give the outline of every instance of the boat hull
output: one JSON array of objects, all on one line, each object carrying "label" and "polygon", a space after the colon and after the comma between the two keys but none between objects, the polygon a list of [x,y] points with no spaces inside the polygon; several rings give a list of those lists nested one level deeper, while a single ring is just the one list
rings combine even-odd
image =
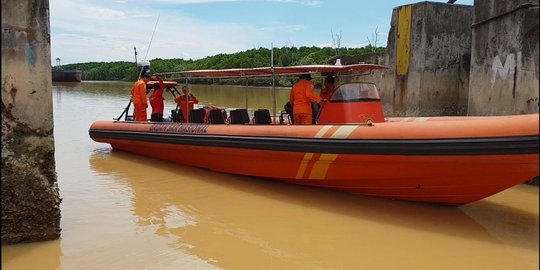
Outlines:
[{"label": "boat hull", "polygon": [[[373,125],[312,125],[306,126],[272,125],[268,126],[117,122],[95,122],[90,129],[90,136],[97,142],[109,143],[113,148],[149,157],[212,170],[219,172],[269,178],[291,183],[346,191],[350,193],[404,200],[459,205],[476,201],[538,176],[538,114],[521,117],[480,117],[467,120],[444,118],[423,119],[417,122],[399,119]],[[508,121],[504,129],[492,127],[494,121]]]}]

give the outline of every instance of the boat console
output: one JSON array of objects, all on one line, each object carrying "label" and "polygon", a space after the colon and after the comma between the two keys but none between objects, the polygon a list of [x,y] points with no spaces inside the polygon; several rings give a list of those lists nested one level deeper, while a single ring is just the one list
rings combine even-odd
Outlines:
[{"label": "boat console", "polygon": [[375,84],[366,82],[360,82],[358,83],[352,83],[344,84],[338,87],[328,102],[322,105],[318,118],[318,124],[339,124],[352,123],[357,124],[368,123],[384,122],[384,114],[380,98]]}]

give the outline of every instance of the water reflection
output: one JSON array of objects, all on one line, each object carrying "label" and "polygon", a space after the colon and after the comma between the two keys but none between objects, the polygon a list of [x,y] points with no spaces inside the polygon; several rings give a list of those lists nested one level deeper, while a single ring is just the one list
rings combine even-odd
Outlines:
[{"label": "water reflection", "polygon": [[[408,266],[416,268],[440,268],[441,260],[447,260],[451,250],[453,256],[475,257],[495,269],[517,269],[531,266],[516,259],[506,248],[497,248],[506,245],[512,245],[519,249],[526,248],[538,253],[537,241],[530,238],[538,235],[537,213],[529,213],[487,201],[461,208],[404,202],[350,195],[342,193],[273,182],[255,178],[228,175],[156,161],[120,152],[114,151],[110,153],[96,153],[91,156],[91,168],[97,172],[113,175],[127,183],[132,193],[132,211],[141,230],[152,230],[155,234],[168,239],[170,247],[187,252],[218,266],[228,269],[259,269],[263,268],[286,269],[316,269],[370,267],[375,260],[379,269],[403,268],[403,260],[387,260],[388,256],[409,257]],[[500,219],[491,220],[485,217],[501,216],[521,220],[508,228],[523,235],[523,239],[505,238],[506,233],[493,232],[491,228],[499,226]],[[426,259],[423,253],[429,253],[431,257]],[[506,221],[510,226],[513,221]]]},{"label": "water reflection", "polygon": [[[62,203],[61,240],[2,247],[2,269],[9,269],[250,269],[526,269],[538,269],[538,188],[522,185],[475,203],[458,208],[376,199],[246,177],[222,174],[181,166],[115,151],[111,152],[110,146],[93,142],[88,136],[88,128],[93,121],[111,119],[118,116],[129,100],[130,82],[83,82],[79,84],[53,84],[56,165]],[[229,88],[213,86],[203,89],[193,85],[193,92],[204,102],[214,101],[216,105],[230,108],[243,106],[246,92],[252,107],[271,107],[271,88]],[[289,92],[286,88],[280,95],[286,98]]]},{"label": "water reflection", "polygon": [[[508,196],[506,192],[492,199],[481,200],[473,204],[467,205],[460,207],[462,211],[479,223],[483,225],[490,234],[500,240],[506,245],[510,245],[535,251],[538,251],[539,245],[538,200],[538,188],[526,185],[520,185],[512,188],[512,196]],[[532,198],[536,199],[530,200]]]},{"label": "water reflection", "polygon": [[[60,258],[62,255],[60,242],[62,240],[55,240],[51,241],[47,241],[32,243],[28,243],[6,247],[2,246],[2,269],[15,269],[19,270],[28,269],[37,269],[39,264],[39,269],[61,269]],[[27,259],[32,258],[34,259]]]}]

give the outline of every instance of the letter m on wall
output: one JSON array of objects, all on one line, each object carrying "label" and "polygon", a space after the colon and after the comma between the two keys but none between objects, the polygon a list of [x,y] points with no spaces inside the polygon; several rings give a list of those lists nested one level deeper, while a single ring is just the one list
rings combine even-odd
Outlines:
[{"label": "letter m on wall", "polygon": [[[492,75],[491,79],[492,89],[495,84],[497,78],[497,74],[502,80],[506,80],[509,78],[513,78],[516,67],[516,63],[515,54],[511,53],[513,54],[508,54],[505,61],[503,66],[503,64],[499,56],[494,57],[492,65]],[[518,57],[519,59],[520,55],[518,52]]]}]

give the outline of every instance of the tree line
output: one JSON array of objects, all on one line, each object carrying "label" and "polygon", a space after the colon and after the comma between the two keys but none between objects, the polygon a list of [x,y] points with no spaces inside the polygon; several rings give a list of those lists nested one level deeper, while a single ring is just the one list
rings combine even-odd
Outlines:
[{"label": "tree line", "polygon": [[[256,49],[252,49],[236,53],[228,54],[221,54],[210,56],[197,60],[187,60],[175,58],[171,59],[156,59],[150,60],[151,69],[152,73],[175,72],[190,70],[207,69],[248,68],[271,66],[271,50],[263,47]],[[134,62],[122,61],[114,62],[94,62],[70,64],[64,65],[63,68],[69,70],[82,70],[82,80],[114,80],[133,81],[137,79],[138,75],[138,68]],[[331,58],[336,57],[336,49],[328,47],[293,47],[274,48],[274,66],[288,66],[318,64],[328,64]],[[339,56],[359,55],[376,52],[379,53],[386,51],[384,47],[373,47],[369,45],[361,48],[339,48]]]}]

